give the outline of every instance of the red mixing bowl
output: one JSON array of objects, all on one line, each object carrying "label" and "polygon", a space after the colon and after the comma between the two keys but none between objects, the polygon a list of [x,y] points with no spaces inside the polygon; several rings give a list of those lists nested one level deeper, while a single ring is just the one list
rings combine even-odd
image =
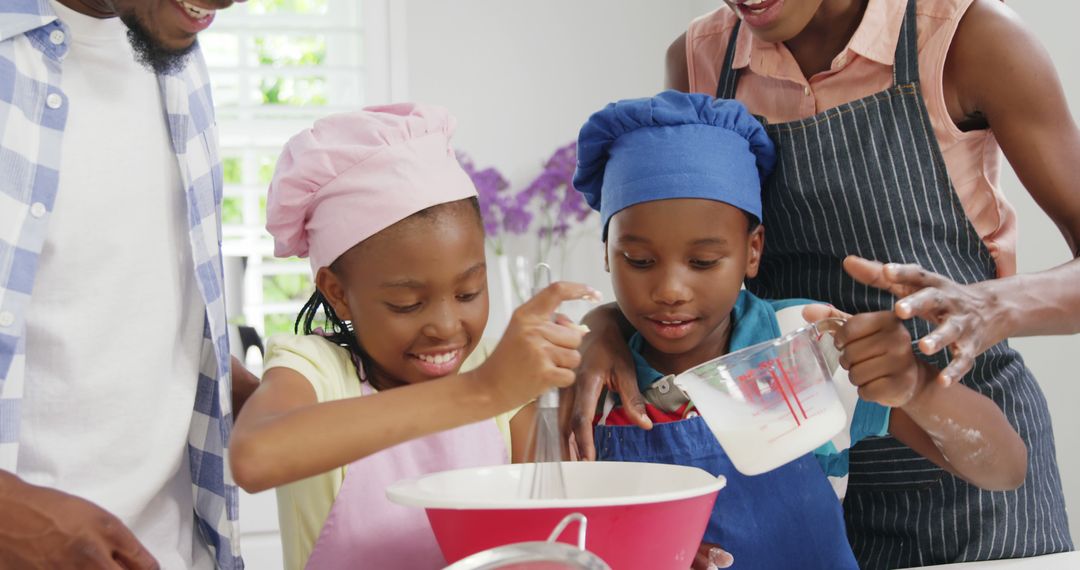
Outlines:
[{"label": "red mixing bowl", "polygon": [[[389,499],[400,504],[424,508],[448,564],[485,549],[518,542],[543,541],[568,513],[581,513],[587,517],[586,549],[602,558],[615,570],[686,570],[690,566],[701,541],[717,495],[726,481],[695,467],[629,462],[566,462],[562,464],[567,497],[563,499],[530,499],[522,479],[530,474],[529,465],[508,465],[441,472],[394,484],[387,489]],[[568,530],[559,540],[574,545],[576,534]]]}]

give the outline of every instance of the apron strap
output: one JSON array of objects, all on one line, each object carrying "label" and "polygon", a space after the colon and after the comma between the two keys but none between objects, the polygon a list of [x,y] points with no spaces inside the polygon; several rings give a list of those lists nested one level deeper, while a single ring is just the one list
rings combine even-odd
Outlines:
[{"label": "apron strap", "polygon": [[739,71],[734,69],[732,65],[736,48],[739,31],[741,27],[741,19],[737,19],[729,40],[722,68],[719,77],[716,93],[716,97],[720,99],[735,99],[736,88],[738,80]]},{"label": "apron strap", "polygon": [[905,15],[898,39],[894,57],[893,75],[894,85],[905,85],[919,82],[919,70],[916,21],[916,0],[908,0]]}]

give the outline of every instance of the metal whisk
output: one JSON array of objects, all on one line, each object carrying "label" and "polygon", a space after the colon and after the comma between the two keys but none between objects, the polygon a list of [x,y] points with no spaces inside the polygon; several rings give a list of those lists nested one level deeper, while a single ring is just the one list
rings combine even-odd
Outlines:
[{"label": "metal whisk", "polygon": [[[527,492],[529,498],[540,499],[566,498],[565,482],[561,462],[562,456],[559,423],[559,393],[557,388],[553,388],[540,395],[537,401],[536,422],[533,432],[533,439],[535,455],[532,463],[523,466],[520,495]],[[534,270],[533,277],[533,296],[551,283],[551,267],[545,263],[538,263]]]}]

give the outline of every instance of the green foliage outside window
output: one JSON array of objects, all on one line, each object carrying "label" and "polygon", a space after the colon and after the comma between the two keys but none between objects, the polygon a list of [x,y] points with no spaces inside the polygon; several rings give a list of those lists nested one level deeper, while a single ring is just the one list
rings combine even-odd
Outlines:
[{"label": "green foliage outside window", "polygon": [[[328,41],[326,34],[309,27],[310,32],[289,33],[277,30],[237,34],[209,32],[203,43],[212,72],[216,67],[218,75],[214,77],[215,89],[222,92],[221,108],[252,105],[268,109],[287,107],[322,107],[329,104],[328,82],[322,68],[327,64]],[[223,160],[223,178],[227,186],[267,187],[272,177],[277,154],[261,151],[252,155],[224,155]],[[263,304],[302,304],[315,288],[307,272],[266,275],[262,278]],[[254,18],[265,16],[279,23],[281,18],[323,16],[329,13],[329,0],[249,0],[242,6]],[[231,226],[265,226],[265,194],[259,197],[259,219],[245,219],[245,201],[255,197],[227,193],[222,206],[222,223]],[[264,320],[265,335],[292,332],[296,313],[266,314]],[[243,92],[241,86],[242,74],[235,72],[246,67],[249,74],[249,91]],[[277,118],[273,114],[256,111],[253,119]],[[283,262],[265,258],[263,265]]]}]

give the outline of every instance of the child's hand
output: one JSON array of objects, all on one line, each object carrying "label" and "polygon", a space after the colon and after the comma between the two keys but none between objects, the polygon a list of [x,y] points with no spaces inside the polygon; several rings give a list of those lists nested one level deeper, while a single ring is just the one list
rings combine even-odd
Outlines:
[{"label": "child's hand", "polygon": [[581,361],[577,349],[587,330],[555,312],[562,302],[583,299],[598,301],[601,294],[587,285],[565,282],[556,282],[544,289],[516,310],[499,343],[487,361],[474,372],[497,402],[507,409],[526,403],[548,389],[569,386],[574,380],[574,370]]},{"label": "child's hand", "polygon": [[939,371],[928,363],[915,357],[910,336],[895,313],[888,311],[853,315],[836,335],[837,347],[843,349],[839,363],[846,369],[861,398],[893,408],[889,418],[888,433],[916,452],[975,486],[992,491],[1012,491],[1024,483],[1028,468],[1028,452],[1024,441],[993,400],[960,383],[948,385],[935,381]]},{"label": "child's hand", "polygon": [[910,335],[900,319],[891,311],[878,312],[858,314],[850,317],[841,330],[836,333],[836,346],[843,351],[840,360],[841,366],[849,371],[849,379],[858,389],[859,396],[865,400],[896,408],[905,406],[924,386],[920,365],[913,352]]},{"label": "child's hand", "polygon": [[692,570],[710,570],[730,567],[734,561],[732,555],[716,545],[708,543],[702,543],[694,559],[692,566]]}]

